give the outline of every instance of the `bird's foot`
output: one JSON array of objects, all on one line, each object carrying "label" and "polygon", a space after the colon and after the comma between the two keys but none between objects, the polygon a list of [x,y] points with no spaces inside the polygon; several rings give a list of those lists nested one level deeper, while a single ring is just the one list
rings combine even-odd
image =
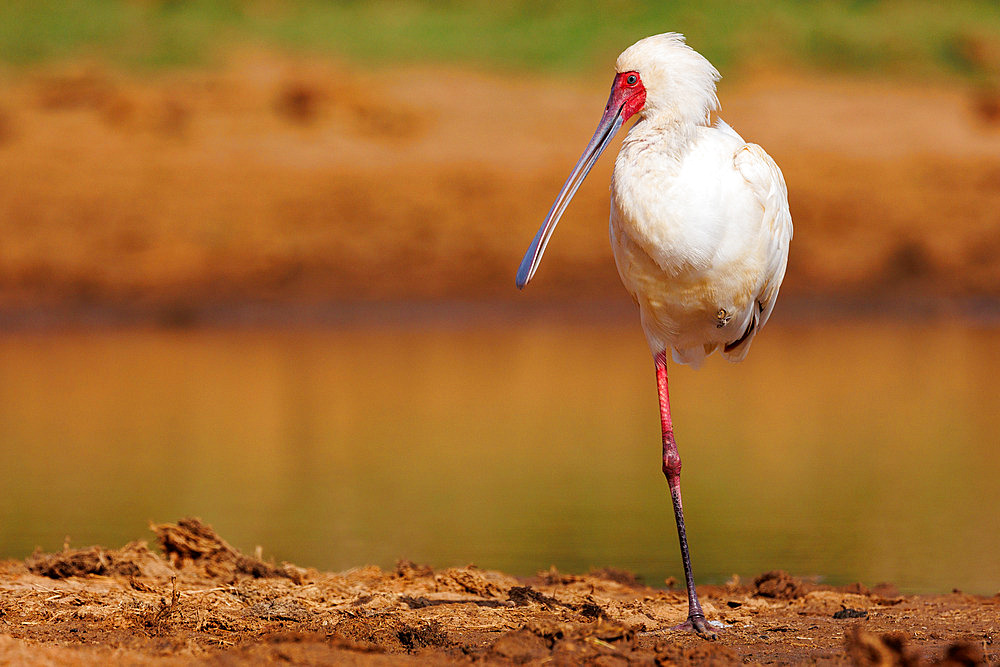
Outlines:
[{"label": "bird's foot", "polygon": [[689,616],[685,622],[676,626],[671,629],[680,631],[695,632],[700,636],[708,640],[713,640],[717,638],[717,634],[715,630],[724,628],[723,624],[719,622],[711,622],[706,619],[704,615],[699,614]]}]

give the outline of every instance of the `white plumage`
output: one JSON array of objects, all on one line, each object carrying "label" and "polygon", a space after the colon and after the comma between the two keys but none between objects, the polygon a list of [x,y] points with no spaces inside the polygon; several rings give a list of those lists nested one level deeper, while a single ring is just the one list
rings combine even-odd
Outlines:
[{"label": "white plumage", "polygon": [[749,144],[721,120],[709,126],[709,113],[719,107],[715,93],[716,69],[674,33],[643,39],[624,52],[617,61],[617,72],[640,71],[648,95],[616,159],[612,184],[611,243],[622,282],[640,307],[643,327],[654,355],[668,347],[676,361],[698,366],[717,347],[730,362],[744,359],[755,334],[770,316],[785,270],[792,227],[784,180],[775,162],[756,144]]},{"label": "white plumage", "polygon": [[516,283],[522,289],[535,274],[548,241],[569,202],[610,140],[630,117],[637,116],[616,159],[611,189],[610,237],[620,277],[640,309],[641,322],[654,357],[662,427],[663,467],[673,503],[689,601],[688,620],[679,626],[713,638],[713,623],[707,620],[698,600],[687,542],[680,488],[681,464],[670,414],[666,361],[668,350],[677,362],[698,366],[716,349],[730,362],[744,359],[755,336],[771,314],[786,268],[792,225],[782,172],[760,146],[746,142],[721,119],[711,124],[711,115],[718,107],[715,84],[720,75],[706,59],[686,45],[681,35],[669,33],[643,39],[619,55],[611,94],[597,130],[555,200],[519,267]]}]

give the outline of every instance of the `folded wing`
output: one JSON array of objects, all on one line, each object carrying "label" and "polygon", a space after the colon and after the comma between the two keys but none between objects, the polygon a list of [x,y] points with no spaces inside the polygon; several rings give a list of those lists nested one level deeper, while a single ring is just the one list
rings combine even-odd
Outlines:
[{"label": "folded wing", "polygon": [[782,173],[771,157],[758,144],[746,143],[734,154],[734,164],[751,189],[762,208],[762,232],[765,238],[765,279],[756,297],[755,309],[748,326],[741,337],[725,346],[722,353],[725,358],[731,361],[740,361],[746,356],[753,338],[768,319],[773,309],[786,270],[789,245],[793,235],[793,227],[787,199],[787,189]]}]

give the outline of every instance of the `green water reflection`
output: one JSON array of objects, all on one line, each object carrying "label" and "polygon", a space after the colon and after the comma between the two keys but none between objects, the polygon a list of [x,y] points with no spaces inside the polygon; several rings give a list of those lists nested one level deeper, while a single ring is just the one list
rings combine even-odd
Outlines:
[{"label": "green water reflection", "polygon": [[[0,529],[0,556],[23,557],[35,546],[57,550],[69,534],[74,544],[118,545],[147,534],[145,524],[198,514],[243,550],[263,544],[265,556],[335,571],[368,562],[390,567],[400,557],[441,566],[470,563],[527,575],[553,565],[570,572],[608,565],[634,570],[653,584],[681,573],[669,503],[659,468],[658,422],[652,365],[636,323],[615,324],[520,324],[513,326],[402,325],[371,330],[267,331],[219,330],[23,334],[0,336],[0,453],[4,469]],[[837,583],[893,581],[903,590],[995,593],[1000,587],[1000,446],[1000,348],[995,330],[963,326],[828,322],[817,326],[769,325],[745,364],[733,366],[715,358],[699,373],[672,365],[671,390],[684,470],[685,501],[696,572],[705,584],[779,568]]]}]

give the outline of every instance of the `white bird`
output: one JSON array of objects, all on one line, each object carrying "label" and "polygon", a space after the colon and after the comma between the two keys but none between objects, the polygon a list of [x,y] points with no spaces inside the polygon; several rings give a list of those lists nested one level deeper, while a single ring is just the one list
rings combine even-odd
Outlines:
[{"label": "white bird", "polygon": [[641,39],[618,56],[610,98],[596,132],[562,188],[520,265],[515,283],[522,289],[535,274],[552,232],[577,189],[618,130],[634,115],[638,119],[628,132],[616,160],[611,185],[610,239],[622,283],[638,305],[641,323],[654,358],[660,403],[664,474],[669,484],[678,532],[689,603],[688,619],[677,628],[691,629],[706,637],[715,637],[697,598],[688,550],[680,490],[681,462],[674,439],[667,384],[666,358],[668,350],[676,362],[697,367],[716,349],[729,361],[741,361],[771,313],[784,275],[793,229],[782,172],[760,146],[746,142],[721,119],[711,122],[711,113],[719,108],[715,84],[720,75],[708,60],[686,45],[682,34],[668,33]]}]

